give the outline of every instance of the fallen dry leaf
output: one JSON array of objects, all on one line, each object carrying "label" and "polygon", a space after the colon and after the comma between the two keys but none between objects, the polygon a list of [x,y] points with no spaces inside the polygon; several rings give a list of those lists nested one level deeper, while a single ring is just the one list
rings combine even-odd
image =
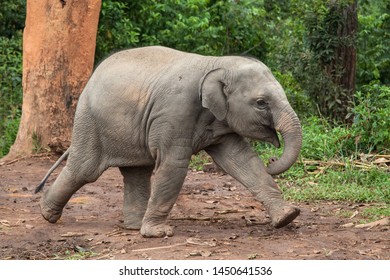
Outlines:
[{"label": "fallen dry leaf", "polygon": [[359,214],[358,210],[353,211],[355,212],[350,216],[350,219],[354,218],[355,216]]},{"label": "fallen dry leaf", "polygon": [[11,227],[10,222],[7,220],[0,220],[0,224],[7,227]]},{"label": "fallen dry leaf", "polygon": [[196,250],[191,252],[190,251],[189,256],[202,256],[201,252]]},{"label": "fallen dry leaf", "polygon": [[256,253],[254,254],[250,254],[248,257],[249,260],[253,260],[257,258],[258,254]]},{"label": "fallen dry leaf", "polygon": [[350,228],[354,226],[354,223],[350,222],[352,223],[348,223],[340,226],[340,227],[345,228]]}]

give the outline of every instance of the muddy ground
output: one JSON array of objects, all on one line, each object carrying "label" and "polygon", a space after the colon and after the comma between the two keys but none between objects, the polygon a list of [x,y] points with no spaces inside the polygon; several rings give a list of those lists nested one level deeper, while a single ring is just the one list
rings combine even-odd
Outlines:
[{"label": "muddy ground", "polygon": [[[260,259],[372,259],[390,259],[390,229],[388,225],[356,227],[360,220],[359,213],[370,205],[329,202],[296,204],[302,210],[301,214],[293,223],[282,229],[275,229],[270,226],[268,217],[261,204],[255,200],[245,188],[229,176],[218,173],[189,171],[185,183],[178,200],[171,213],[169,223],[175,226],[175,235],[169,238],[147,239],[142,237],[139,232],[122,229],[122,202],[123,188],[122,177],[117,169],[108,169],[97,182],[85,186],[75,194],[66,207],[62,217],[56,225],[46,222],[40,215],[39,202],[41,194],[33,194],[35,187],[55,160],[55,157],[33,157],[0,166],[0,259],[77,259],[81,258],[94,259]],[[58,168],[49,179],[46,189],[53,182],[61,168]],[[350,217],[343,217],[346,211],[356,213]]]}]

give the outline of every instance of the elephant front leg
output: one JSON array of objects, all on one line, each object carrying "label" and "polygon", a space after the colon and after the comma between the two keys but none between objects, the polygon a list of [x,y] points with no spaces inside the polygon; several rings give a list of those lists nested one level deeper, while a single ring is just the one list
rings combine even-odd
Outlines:
[{"label": "elephant front leg", "polygon": [[148,202],[150,195],[150,178],[153,171],[153,167],[121,167],[120,170],[124,178],[124,203],[123,208],[124,224],[124,228],[129,229],[135,229],[139,230],[142,224],[142,220],[146,211]]},{"label": "elephant front leg", "polygon": [[272,225],[276,228],[280,228],[292,222],[299,214],[300,210],[286,202],[282,197],[281,193],[272,177],[267,173],[263,163],[254,152],[248,142],[238,135],[231,135],[226,137],[226,141],[220,144],[205,149],[211,156],[217,164],[229,174],[249,189],[259,201],[263,203],[270,215]]},{"label": "elephant front leg", "polygon": [[141,234],[145,237],[158,237],[173,236],[173,227],[166,224],[166,221],[173,206],[177,199],[185,178],[187,174],[189,162],[191,155],[191,149],[180,148],[168,153],[172,156],[164,160],[158,161],[157,166],[151,180],[151,193],[146,212],[143,219],[141,230]]}]

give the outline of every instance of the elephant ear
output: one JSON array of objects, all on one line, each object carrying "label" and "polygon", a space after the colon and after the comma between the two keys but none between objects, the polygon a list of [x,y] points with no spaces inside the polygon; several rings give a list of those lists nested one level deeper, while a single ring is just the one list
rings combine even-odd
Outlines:
[{"label": "elephant ear", "polygon": [[228,110],[228,106],[226,89],[228,84],[227,81],[227,70],[222,68],[218,68],[210,71],[202,77],[200,84],[200,98],[202,102],[202,107],[209,109],[218,120],[224,120],[226,116]]}]

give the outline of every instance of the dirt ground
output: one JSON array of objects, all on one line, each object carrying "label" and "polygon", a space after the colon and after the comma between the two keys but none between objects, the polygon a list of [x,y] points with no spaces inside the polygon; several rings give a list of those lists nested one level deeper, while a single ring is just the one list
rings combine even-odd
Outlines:
[{"label": "dirt ground", "polygon": [[[293,223],[282,229],[275,229],[270,226],[268,217],[261,204],[255,200],[245,188],[229,176],[218,173],[189,171],[185,183],[178,200],[171,213],[169,223],[175,226],[175,235],[169,238],[145,239],[138,232],[122,229],[122,210],[123,188],[122,177],[117,169],[109,169],[94,183],[85,186],[74,195],[64,210],[62,218],[55,224],[48,223],[41,216],[39,206],[40,194],[34,194],[34,189],[54,161],[56,157],[33,157],[0,166],[0,259],[67,259],[71,258],[104,259],[253,259],[313,259],[390,259],[390,227],[385,225],[360,228],[355,226],[359,220],[359,214],[353,217],[342,217],[345,210],[357,213],[369,205],[326,202],[307,204],[296,204],[301,210],[301,214]],[[53,173],[45,187],[48,188],[60,171],[61,167]]]}]

